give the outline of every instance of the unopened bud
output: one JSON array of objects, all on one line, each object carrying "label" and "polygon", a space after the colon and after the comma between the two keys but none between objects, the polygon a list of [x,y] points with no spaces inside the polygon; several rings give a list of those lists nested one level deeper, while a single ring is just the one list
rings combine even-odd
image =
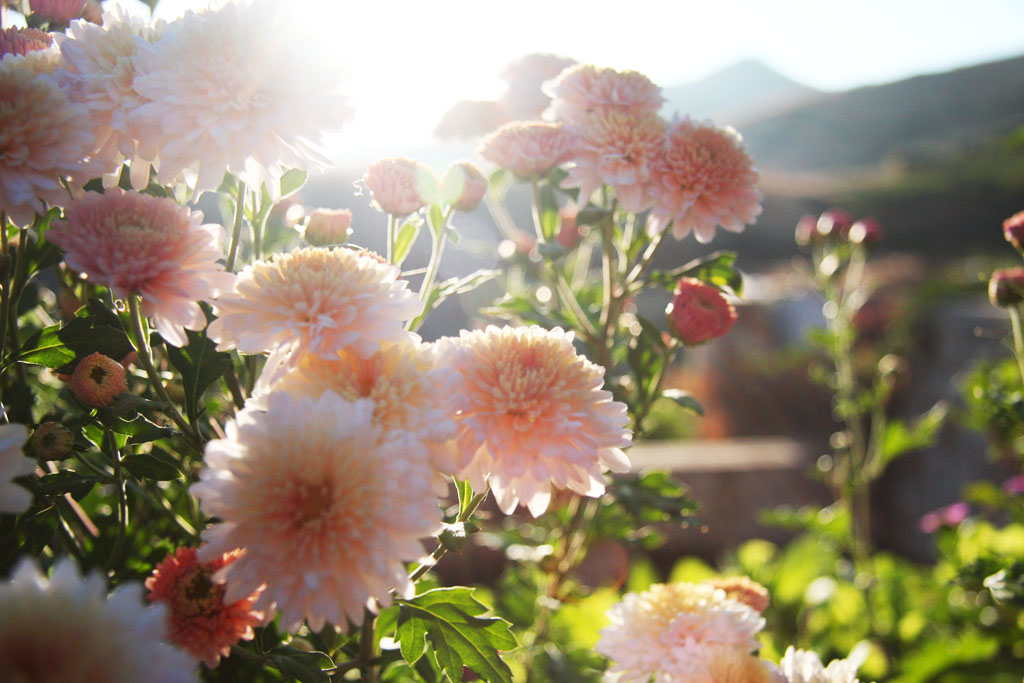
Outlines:
[{"label": "unopened bud", "polygon": [[459,212],[469,212],[478,206],[486,193],[488,184],[484,175],[475,165],[468,161],[459,161],[448,167],[441,181],[442,200]]},{"label": "unopened bud", "polygon": [[1019,251],[1024,252],[1024,211],[1020,211],[1004,221],[1003,224],[1004,237],[1009,242]]},{"label": "unopened bud", "polygon": [[668,325],[673,334],[688,345],[692,346],[726,334],[735,324],[737,317],[735,309],[718,288],[693,278],[681,278],[678,282],[671,301],[666,310]]},{"label": "unopened bud", "polygon": [[351,234],[352,212],[347,209],[334,210],[324,209],[315,209],[309,216],[303,235],[304,240],[314,246],[323,246],[346,243]]},{"label": "unopened bud", "polygon": [[93,408],[102,408],[111,405],[117,395],[128,390],[125,369],[120,363],[100,353],[96,352],[82,359],[75,368],[71,378],[71,390],[82,403]]},{"label": "unopened bud", "polygon": [[42,460],[62,460],[70,456],[73,452],[74,436],[71,431],[58,422],[49,421],[40,424],[33,433],[29,442],[29,449],[33,455]]},{"label": "unopened bud", "polygon": [[1001,307],[1007,307],[1014,306],[1024,301],[1024,267],[997,270],[993,273],[989,282],[988,294],[991,302],[995,305]]}]

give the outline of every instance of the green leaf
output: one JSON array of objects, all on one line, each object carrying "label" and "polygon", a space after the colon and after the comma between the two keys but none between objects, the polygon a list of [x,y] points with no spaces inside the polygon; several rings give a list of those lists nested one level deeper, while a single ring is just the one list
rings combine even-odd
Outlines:
[{"label": "green leaf", "polygon": [[887,464],[896,458],[909,452],[931,446],[935,441],[936,437],[948,414],[948,405],[944,402],[938,402],[931,409],[914,420],[910,426],[901,421],[895,419],[887,424],[879,453],[879,459],[872,472],[873,476],[880,475]]},{"label": "green leaf", "polygon": [[182,477],[177,461],[170,455],[162,451],[155,450],[150,453],[131,455],[124,458],[122,464],[132,475],[140,479],[147,479],[161,481],[175,480]]},{"label": "green leaf", "polygon": [[56,473],[48,474],[38,479],[35,486],[37,492],[44,495],[62,495],[69,492],[77,500],[82,498],[88,494],[96,483],[95,479],[70,471],[61,471]]},{"label": "green leaf", "polygon": [[407,256],[419,233],[422,222],[414,220],[413,221],[405,222],[398,231],[395,242],[394,259],[394,265],[401,266]]},{"label": "green leaf", "polygon": [[560,227],[560,219],[557,201],[554,191],[550,185],[545,185],[539,190],[540,204],[538,208],[542,232],[546,241],[551,242],[555,239]]},{"label": "green leaf", "polygon": [[170,345],[166,345],[167,355],[172,365],[181,373],[185,394],[185,409],[190,422],[194,422],[199,413],[198,404],[203,394],[210,385],[217,381],[230,366],[231,362],[229,354],[217,351],[215,343],[202,334],[186,329],[189,343],[186,347],[178,348]]},{"label": "green leaf", "polygon": [[290,169],[283,174],[280,180],[280,198],[283,199],[299,191],[305,184],[309,175],[305,170],[297,169]]},{"label": "green leaf", "polygon": [[105,424],[115,433],[130,437],[128,441],[134,444],[146,443],[160,439],[172,437],[176,434],[175,430],[160,426],[140,415],[129,422],[118,418],[105,420]]},{"label": "green leaf", "polygon": [[627,355],[627,360],[633,373],[641,402],[646,403],[654,399],[653,394],[656,387],[656,377],[660,376],[667,357],[667,348],[662,339],[661,332],[655,324],[639,315],[638,320],[641,325],[641,332],[632,338],[629,344]]},{"label": "green leaf", "polygon": [[669,389],[662,392],[662,396],[671,400],[681,407],[697,415],[704,416],[704,410],[701,404],[688,392],[677,389]]},{"label": "green leaf", "polygon": [[459,503],[459,515],[460,517],[464,515],[468,509],[471,500],[473,496],[473,491],[469,481],[464,481],[456,479],[455,484],[457,491]]},{"label": "green leaf", "polygon": [[648,274],[646,281],[651,284],[660,285],[672,291],[680,278],[685,277],[695,278],[741,297],[743,284],[742,275],[735,267],[736,256],[735,252],[717,251],[707,256],[697,259],[675,269],[665,271],[655,270]]},{"label": "green leaf", "polygon": [[25,363],[45,366],[63,373],[71,373],[76,361],[97,351],[116,360],[120,360],[135,350],[116,317],[111,315],[112,319],[95,315],[75,318],[63,325],[58,324],[47,327],[32,335],[23,345],[21,351],[14,360]]},{"label": "green leaf", "polygon": [[444,212],[441,205],[435,203],[430,206],[427,213],[427,219],[430,227],[435,236],[440,236],[441,232],[444,228]]},{"label": "green leaf", "polygon": [[431,292],[424,310],[429,311],[435,308],[451,296],[469,292],[500,275],[502,271],[491,269],[480,269],[461,278],[456,277],[450,278],[436,285]]},{"label": "green leaf", "polygon": [[433,589],[410,600],[397,600],[400,610],[396,634],[404,660],[414,665],[425,653],[427,639],[432,643],[435,660],[452,681],[462,681],[463,666],[467,666],[485,681],[511,683],[511,672],[498,653],[514,649],[519,646],[509,627],[509,623],[499,618],[481,617],[488,609],[472,597],[472,590],[464,587]]},{"label": "green leaf", "polygon": [[282,673],[293,677],[301,683],[330,683],[330,676],[325,672],[334,668],[334,662],[326,653],[314,651],[309,652],[286,645],[280,645],[269,651],[268,655],[276,668]]}]

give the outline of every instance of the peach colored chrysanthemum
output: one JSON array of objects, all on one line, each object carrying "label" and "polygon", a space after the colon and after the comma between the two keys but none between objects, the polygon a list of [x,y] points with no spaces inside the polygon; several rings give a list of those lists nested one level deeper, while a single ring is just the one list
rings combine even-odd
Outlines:
[{"label": "peach colored chrysanthemum", "polygon": [[52,50],[39,50],[20,56],[7,56],[0,61],[0,205],[18,225],[29,225],[36,213],[44,213],[46,205],[62,205],[68,201],[68,194],[60,181],[87,176],[93,169],[88,160],[93,144],[88,114],[84,107],[72,103],[50,72],[54,67]]},{"label": "peach colored chrysanthemum", "polygon": [[703,672],[694,676],[678,680],[684,680],[688,683],[773,683],[773,677],[774,671],[769,663],[741,650],[731,648],[713,647],[708,649],[708,654]]},{"label": "peach colored chrysanthemum", "polygon": [[482,200],[488,188],[487,180],[477,166],[468,161],[463,160],[454,163],[449,166],[441,180],[441,188],[442,200],[459,212],[469,212],[478,206]]},{"label": "peach colored chrysanthemum", "polygon": [[231,646],[241,640],[251,640],[254,636],[253,628],[262,623],[264,613],[253,610],[261,589],[234,602],[226,603],[224,599],[225,585],[215,580],[214,575],[238,559],[245,552],[238,549],[221,554],[209,562],[199,562],[196,548],[181,547],[159,564],[145,583],[149,602],[167,605],[169,640],[212,668],[217,666],[222,656],[230,656]]},{"label": "peach colored chrysanthemum", "polygon": [[143,606],[140,585],[130,584],[122,587],[108,598],[104,578],[98,571],[82,579],[69,558],[59,560],[50,579],[39,572],[30,559],[21,560],[10,581],[0,585],[0,671],[5,681],[51,681],[65,683],[139,683],[185,683],[194,680],[194,663],[187,655],[164,642],[164,608]]},{"label": "peach colored chrysanthemum", "polygon": [[707,581],[711,586],[723,590],[727,596],[749,606],[762,614],[770,603],[770,596],[767,588],[746,576],[732,576]]},{"label": "peach colored chrysanthemum", "polygon": [[29,52],[48,49],[52,44],[54,40],[49,33],[32,28],[10,27],[0,29],[0,58],[9,54],[23,56]]},{"label": "peach colored chrysanthemum", "polygon": [[762,194],[755,188],[759,178],[751,159],[742,146],[740,137],[734,130],[696,123],[687,118],[677,122],[669,129],[663,163],[656,168],[653,179],[655,202],[648,225],[651,234],[664,231],[672,224],[675,239],[681,239],[693,231],[699,242],[706,243],[712,239],[717,225],[733,232],[740,232],[760,214]]},{"label": "peach colored chrysanthemum", "polygon": [[552,488],[572,490],[581,495],[596,497],[604,493],[603,467],[618,472],[628,471],[630,463],[622,448],[632,445],[625,405],[612,400],[611,393],[602,389],[604,370],[576,353],[572,343],[573,335],[558,328],[549,331],[536,326],[519,328],[489,326],[485,330],[463,331],[460,338],[443,340],[443,364],[452,374],[450,395],[458,426],[457,445],[462,455],[473,458],[458,476],[469,480],[480,491],[488,480],[500,508],[508,515],[521,503],[536,517],[548,507]]},{"label": "peach colored chrysanthemum", "polygon": [[66,263],[94,283],[109,287],[116,297],[142,296],[142,313],[153,318],[157,329],[168,343],[179,347],[186,343],[184,329],[201,330],[206,326],[206,318],[197,302],[211,299],[220,292],[231,288],[235,278],[217,262],[222,256],[220,228],[214,225],[202,225],[203,213],[178,206],[176,201],[112,188],[104,194],[87,193],[67,206],[66,220],[56,221],[46,238],[65,250]]},{"label": "peach colored chrysanthemum", "polygon": [[710,664],[726,648],[747,656],[759,647],[755,636],[764,626],[765,620],[752,608],[726,596],[723,591],[706,584],[678,583],[653,585],[645,592],[628,594],[607,612],[612,624],[603,629],[596,650],[615,662],[609,671],[619,674],[623,683],[646,683],[652,676],[659,682],[701,680],[699,676],[706,675]]},{"label": "peach colored chrysanthemum", "polygon": [[303,240],[314,246],[325,246],[346,243],[352,232],[351,225],[353,216],[352,211],[347,209],[332,210],[326,209],[315,209],[310,214],[307,222],[303,230]]},{"label": "peach colored chrysanthemum", "polygon": [[139,155],[158,164],[158,177],[163,184],[181,176],[198,190],[217,188],[228,170],[252,187],[265,183],[272,195],[278,192],[280,178],[286,168],[326,168],[330,163],[319,150],[322,134],[339,129],[350,113],[344,97],[338,93],[339,76],[331,61],[324,60],[318,44],[309,38],[309,30],[298,25],[300,14],[273,0],[241,0],[224,4],[219,9],[190,12],[166,26],[159,39],[151,43],[139,42],[132,88],[148,101],[128,113],[139,137]]},{"label": "peach colored chrysanthemum", "polygon": [[736,322],[737,314],[735,309],[718,288],[694,278],[683,277],[678,281],[671,300],[666,309],[666,315],[670,332],[689,345],[696,345],[727,334]]},{"label": "peach colored chrysanthemum", "polygon": [[219,319],[210,324],[209,333],[222,350],[235,348],[244,353],[308,351],[332,359],[339,350],[349,349],[366,356],[374,354],[382,343],[399,341],[406,337],[402,322],[417,315],[422,307],[417,297],[407,290],[407,282],[398,278],[399,270],[362,252],[346,249],[302,248],[249,266],[239,274],[234,291],[219,297],[213,306]]},{"label": "peach colored chrysanthemum", "polygon": [[780,663],[780,667],[784,683],[858,683],[858,679],[856,674],[858,666],[853,662],[847,659],[833,660],[825,667],[816,652],[795,649],[791,645],[786,651]]},{"label": "peach colored chrysanthemum", "polygon": [[653,171],[663,157],[666,124],[658,115],[645,111],[618,109],[602,109],[587,115],[578,128],[579,142],[569,174],[563,182],[564,187],[580,187],[579,201],[583,206],[592,194],[604,184],[612,185],[619,203],[629,212],[640,212],[650,207],[652,202],[651,180]]},{"label": "peach colored chrysanthemum", "polygon": [[398,216],[402,216],[415,212],[437,200],[439,193],[439,182],[434,172],[424,164],[418,161],[403,157],[384,159],[371,163],[359,182],[369,191],[373,206],[382,212]]},{"label": "peach colored chrysanthemum", "polygon": [[0,426],[0,513],[9,514],[19,514],[26,511],[31,506],[32,496],[29,491],[13,482],[14,478],[32,474],[36,468],[35,462],[23,455],[23,447],[28,438],[28,429],[23,425],[14,423]]},{"label": "peach colored chrysanthemum", "polygon": [[46,21],[53,23],[67,24],[81,16],[86,0],[29,0],[29,4],[32,14]]},{"label": "peach colored chrysanthemum", "polygon": [[477,151],[483,157],[523,178],[544,174],[569,159],[575,150],[577,142],[575,137],[563,124],[535,121],[514,121],[504,125],[483,139]]},{"label": "peach colored chrysanthemum", "polygon": [[117,395],[128,390],[125,369],[120,363],[96,351],[78,362],[71,377],[71,388],[76,397],[87,406],[94,408],[102,408],[111,405]]},{"label": "peach colored chrysanthemum", "polygon": [[190,489],[200,499],[203,513],[221,520],[202,535],[207,544],[199,550],[203,561],[241,546],[246,553],[224,570],[228,582],[225,600],[231,602],[267,585],[257,604],[277,604],[285,630],[294,630],[304,619],[315,632],[326,624],[362,623],[364,606],[371,597],[387,606],[392,588],[407,595],[410,588],[404,562],[419,558],[424,553],[418,539],[434,534],[441,526],[441,513],[430,485],[431,472],[425,458],[417,456],[411,440],[399,434],[385,434],[373,422],[373,402],[366,400],[348,402],[329,390],[316,399],[277,391],[269,395],[266,412],[246,407],[226,429],[227,438],[208,443],[201,481]]},{"label": "peach colored chrysanthemum", "polygon": [[542,89],[543,84],[559,75],[564,69],[575,64],[575,60],[550,54],[535,53],[521,57],[508,64],[501,74],[502,79],[507,82],[508,88],[500,101],[511,120],[539,119],[552,100]]},{"label": "peach colored chrysanthemum", "polygon": [[600,109],[623,109],[641,113],[657,114],[664,100],[661,94],[661,88],[653,83],[644,75],[635,71],[620,72],[610,68],[601,68],[588,64],[577,64],[566,69],[553,80],[544,85],[544,90],[552,99],[548,114],[555,119],[572,124],[581,124],[588,115]]}]

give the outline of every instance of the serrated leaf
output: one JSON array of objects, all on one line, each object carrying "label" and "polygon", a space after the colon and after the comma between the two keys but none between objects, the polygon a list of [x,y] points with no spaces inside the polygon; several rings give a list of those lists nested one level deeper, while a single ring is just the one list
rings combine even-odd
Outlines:
[{"label": "serrated leaf", "polygon": [[134,444],[146,443],[163,438],[168,438],[176,434],[175,430],[160,426],[140,415],[131,421],[127,421],[115,418],[106,420],[106,425],[117,434],[128,436],[128,441]]},{"label": "serrated leaf", "polygon": [[171,364],[181,373],[185,396],[186,415],[193,423],[198,415],[198,402],[208,387],[218,380],[230,366],[231,362],[229,354],[217,351],[215,343],[202,334],[186,329],[189,344],[181,349],[167,344],[167,354]]},{"label": "serrated leaf", "polygon": [[688,392],[677,389],[669,389],[662,392],[662,396],[671,400],[681,407],[699,416],[704,416],[704,411],[703,406],[696,399],[693,395]]},{"label": "serrated leaf", "polygon": [[671,291],[681,277],[695,278],[741,297],[743,285],[742,274],[735,267],[736,256],[735,252],[717,251],[707,256],[697,259],[675,269],[666,271],[656,270],[650,272],[646,279],[647,283],[660,285]]},{"label": "serrated leaf", "polygon": [[283,174],[280,180],[280,199],[283,199],[299,191],[305,184],[309,175],[305,170],[299,169],[290,169]]},{"label": "serrated leaf", "polygon": [[82,498],[88,494],[96,483],[95,479],[70,471],[62,471],[46,475],[35,481],[35,487],[38,493],[45,495],[62,495],[69,492],[77,500]]},{"label": "serrated leaf", "polygon": [[63,325],[58,324],[47,327],[34,334],[24,343],[20,352],[15,360],[24,363],[39,365],[55,369],[59,372],[70,373],[73,369],[75,361],[93,353],[97,352],[119,361],[135,349],[122,328],[96,316],[91,315],[87,317],[77,317]]},{"label": "serrated leaf", "polygon": [[394,265],[401,266],[411,249],[420,231],[421,222],[411,221],[403,224],[399,230],[395,240],[394,255]]},{"label": "serrated leaf", "polygon": [[269,651],[268,655],[276,668],[283,673],[293,677],[301,683],[329,683],[331,677],[324,671],[334,669],[334,662],[327,654],[315,651],[309,652],[286,645],[280,645]]},{"label": "serrated leaf", "polygon": [[433,648],[435,660],[453,682],[462,680],[463,666],[467,666],[485,681],[511,683],[511,672],[498,653],[519,647],[507,621],[493,617],[481,617],[488,609],[473,598],[471,589],[462,587],[433,589],[410,600],[396,600],[400,607],[398,627],[396,631],[403,657],[412,665],[423,656],[428,638]]},{"label": "serrated leaf", "polygon": [[167,481],[181,478],[182,474],[175,459],[168,454],[160,451],[155,451],[150,453],[131,455],[124,458],[122,464],[132,475],[140,479],[146,479],[160,481]]}]

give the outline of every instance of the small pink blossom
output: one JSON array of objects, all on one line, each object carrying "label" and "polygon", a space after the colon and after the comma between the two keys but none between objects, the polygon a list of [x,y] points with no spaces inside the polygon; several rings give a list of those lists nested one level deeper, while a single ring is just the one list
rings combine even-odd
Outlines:
[{"label": "small pink blossom", "polygon": [[45,50],[52,44],[53,38],[46,32],[32,28],[10,27],[0,29],[0,58],[7,54],[24,55],[32,51]]},{"label": "small pink blossom", "polygon": [[859,219],[850,226],[847,237],[852,244],[863,244],[869,246],[875,244],[883,239],[886,231],[878,220],[869,217]]},{"label": "small pink blossom", "polygon": [[926,533],[932,533],[944,526],[948,526],[952,527],[957,526],[965,520],[970,515],[970,507],[968,503],[960,501],[928,513],[921,517],[919,524],[922,531]]},{"label": "small pink blossom", "polygon": [[325,246],[345,243],[352,233],[351,225],[353,216],[351,210],[345,209],[336,210],[322,209],[315,209],[309,216],[308,221],[303,232],[303,237],[305,241],[315,246]]},{"label": "small pink blossom", "polygon": [[1003,223],[1004,238],[1009,242],[1019,251],[1024,250],[1024,211],[1021,211],[1006,219]]},{"label": "small pink blossom", "polygon": [[816,226],[817,233],[824,237],[830,236],[843,239],[847,236],[854,221],[853,215],[843,209],[835,208],[830,208],[822,213],[819,217]]},{"label": "small pink blossom", "polygon": [[574,249],[582,240],[589,230],[588,226],[578,224],[577,219],[578,211],[575,207],[567,206],[559,209],[559,230],[555,238],[558,243],[568,251]]},{"label": "small pink blossom", "polygon": [[478,206],[486,193],[488,186],[487,180],[477,166],[468,161],[459,161],[449,166],[441,181],[442,199],[456,210],[462,212],[469,212]]},{"label": "small pink blossom", "polygon": [[657,114],[664,100],[661,94],[661,88],[654,84],[646,76],[635,71],[620,72],[609,68],[599,68],[589,64],[577,64],[566,69],[556,78],[545,85],[544,90],[552,99],[549,112],[555,119],[572,124],[582,124],[588,115],[600,109],[624,109],[638,113]]},{"label": "small pink blossom", "polygon": [[1003,308],[1014,306],[1024,301],[1024,268],[1020,267],[995,270],[990,278],[988,289],[989,298],[992,304]]},{"label": "small pink blossom", "polygon": [[29,5],[33,14],[51,23],[67,24],[81,16],[87,0],[29,0]]},{"label": "small pink blossom", "polygon": [[545,174],[571,157],[575,149],[576,139],[563,125],[555,123],[514,121],[506,124],[483,139],[477,152],[486,159],[512,172],[523,179]]},{"label": "small pink blossom", "polygon": [[1017,475],[1007,479],[1002,485],[1002,489],[1006,494],[1015,495],[1024,493],[1024,475]]},{"label": "small pink blossom", "polygon": [[688,345],[695,345],[724,335],[730,331],[737,319],[735,308],[729,303],[720,290],[713,286],[693,278],[681,278],[678,282],[671,301],[666,310],[670,331]]},{"label": "small pink blossom", "polygon": [[369,191],[374,207],[385,213],[397,216],[403,216],[413,213],[437,200],[439,192],[439,182],[433,171],[423,163],[404,157],[384,159],[370,164],[361,180],[362,185]]}]

